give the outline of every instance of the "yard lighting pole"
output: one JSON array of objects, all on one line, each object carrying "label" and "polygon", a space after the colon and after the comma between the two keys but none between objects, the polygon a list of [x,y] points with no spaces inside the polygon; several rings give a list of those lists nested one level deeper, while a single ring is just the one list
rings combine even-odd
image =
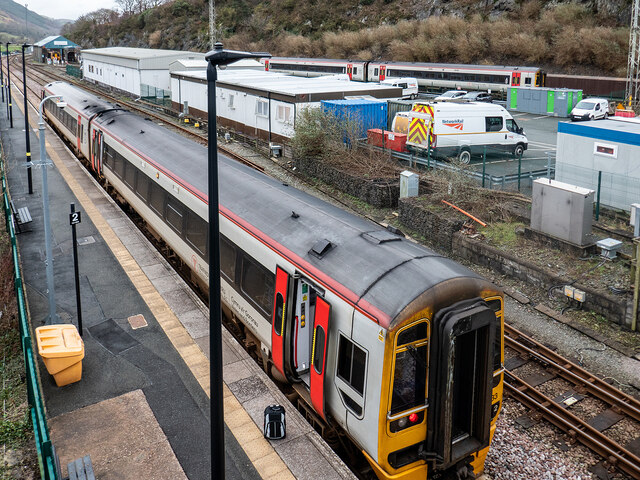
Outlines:
[{"label": "yard lighting pole", "polygon": [[43,210],[45,233],[46,265],[46,271],[49,306],[49,316],[46,322],[48,325],[57,323],[56,305],[54,291],[53,266],[51,231],[49,212],[47,169],[52,164],[47,161],[45,145],[45,130],[43,116],[43,105],[48,99],[59,98],[58,107],[63,109],[66,105],[62,100],[62,95],[53,95],[45,97],[40,103],[39,108],[39,121],[40,165],[42,169],[42,188]]},{"label": "yard lighting pole", "polygon": [[205,57],[208,63],[207,72],[208,98],[208,236],[209,266],[209,297],[210,319],[210,358],[211,446],[211,479],[225,479],[224,423],[222,361],[222,348],[221,321],[222,317],[220,299],[220,258],[219,213],[218,163],[216,117],[216,93],[217,67],[227,65],[246,58],[270,58],[271,54],[224,50],[221,42],[216,42],[213,50],[207,53]]},{"label": "yard lighting pole", "polygon": [[6,42],[7,66],[7,83],[8,99],[8,103],[10,123],[10,127],[13,128],[12,102],[11,91],[10,69],[10,65],[9,48],[10,42]]},{"label": "yard lighting pole", "polygon": [[30,137],[30,129],[28,117],[28,103],[27,98],[26,75],[25,50],[29,45],[23,43],[22,48],[22,62],[23,84],[24,110],[25,127],[26,149],[27,172],[28,184],[28,190],[29,194],[33,194],[31,162]]}]

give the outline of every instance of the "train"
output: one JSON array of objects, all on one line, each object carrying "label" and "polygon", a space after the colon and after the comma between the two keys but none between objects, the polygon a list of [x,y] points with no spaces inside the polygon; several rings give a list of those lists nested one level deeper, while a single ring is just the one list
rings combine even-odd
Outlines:
[{"label": "train", "polygon": [[388,78],[409,77],[416,78],[421,90],[447,90],[452,89],[475,90],[486,90],[505,93],[510,86],[545,87],[546,73],[538,67],[516,66],[468,65],[458,64],[399,62],[346,60],[309,58],[273,57],[262,61],[266,71],[282,72],[300,76],[314,76],[347,74],[350,80],[368,82],[379,82]]},{"label": "train", "polygon": [[[504,295],[500,288],[459,264],[405,238],[399,230],[382,227],[271,178],[243,164],[219,154],[221,296],[224,319],[254,345],[253,354],[274,379],[294,389],[304,412],[328,433],[350,439],[353,450],[362,454],[376,478],[409,480],[432,478],[442,472],[473,479],[483,471],[503,399],[504,327]],[[43,96],[60,95],[67,106],[61,109],[52,98],[43,103],[47,119],[77,152],[89,169],[111,193],[138,213],[148,230],[178,257],[196,284],[208,285],[208,247],[207,148],[65,82],[54,82],[43,87]]]}]

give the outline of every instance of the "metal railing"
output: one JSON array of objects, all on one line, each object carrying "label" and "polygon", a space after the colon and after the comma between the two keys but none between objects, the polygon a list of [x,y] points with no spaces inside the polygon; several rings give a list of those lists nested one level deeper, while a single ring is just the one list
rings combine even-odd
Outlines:
[{"label": "metal railing", "polygon": [[25,299],[23,278],[21,272],[16,235],[9,200],[9,193],[7,187],[5,175],[4,160],[0,156],[0,173],[2,186],[3,204],[6,223],[6,229],[10,237],[12,257],[14,268],[14,279],[17,302],[19,328],[25,366],[28,402],[34,433],[34,437],[42,480],[56,480],[60,478],[58,473],[54,447],[49,434],[43,398],[40,386],[37,364],[33,350],[31,333]]},{"label": "metal railing", "polygon": [[[513,173],[496,174],[487,172],[486,168],[492,164],[487,162],[487,155],[498,155],[487,148],[481,156],[482,162],[475,162],[471,165],[460,165],[453,159],[447,159],[426,153],[405,153],[387,149],[383,150],[396,159],[407,163],[410,168],[419,165],[428,169],[434,169],[463,174],[478,182],[484,188],[498,190],[531,191],[534,180],[540,178],[555,178],[555,152],[545,152],[546,160],[544,166],[538,165],[533,168],[528,167],[527,158],[522,156],[514,156],[501,151],[499,159],[507,159],[517,165],[517,171]],[[380,151],[384,149],[367,144],[367,139],[360,139],[360,146],[364,148],[370,148]]]}]

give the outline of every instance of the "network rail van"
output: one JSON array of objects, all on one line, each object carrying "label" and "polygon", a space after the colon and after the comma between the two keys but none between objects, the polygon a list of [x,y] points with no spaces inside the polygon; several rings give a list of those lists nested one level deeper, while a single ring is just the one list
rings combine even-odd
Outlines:
[{"label": "network rail van", "polygon": [[491,153],[501,151],[519,156],[528,148],[528,139],[507,110],[499,105],[475,102],[463,103],[436,102],[432,103],[414,103],[412,111],[398,113],[394,119],[392,128],[394,132],[407,133],[407,148],[424,152],[430,147],[434,156],[457,157],[460,162],[466,164],[470,162],[472,155],[482,154],[485,148]]}]

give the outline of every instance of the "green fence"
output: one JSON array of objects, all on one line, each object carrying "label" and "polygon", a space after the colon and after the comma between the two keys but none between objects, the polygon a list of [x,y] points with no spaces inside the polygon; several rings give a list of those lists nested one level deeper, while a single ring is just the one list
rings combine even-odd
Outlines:
[{"label": "green fence", "polygon": [[78,78],[81,79],[83,78],[83,73],[81,68],[77,66],[68,64],[66,66],[66,72],[67,74]]},{"label": "green fence", "polygon": [[14,269],[14,277],[18,311],[18,316],[26,374],[27,392],[31,418],[33,426],[40,470],[42,480],[56,480],[60,478],[57,471],[54,448],[50,438],[46,418],[44,404],[40,387],[36,362],[33,350],[31,332],[28,319],[25,301],[23,280],[20,267],[16,236],[10,207],[9,198],[5,175],[4,161],[0,157],[0,173],[2,185],[3,205],[5,215],[7,231],[10,237]]}]

